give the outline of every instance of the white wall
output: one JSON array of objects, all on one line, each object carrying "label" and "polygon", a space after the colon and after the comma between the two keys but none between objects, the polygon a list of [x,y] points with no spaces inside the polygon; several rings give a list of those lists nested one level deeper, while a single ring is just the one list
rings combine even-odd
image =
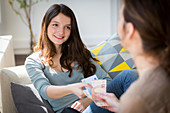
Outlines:
[{"label": "white wall", "polygon": [[1,23],[1,14],[2,16],[1,11],[2,13],[1,9],[2,10],[1,6],[2,4],[0,0],[0,25]]},{"label": "white wall", "polygon": [[[119,10],[120,3],[119,5],[120,0],[49,0],[48,2],[44,1],[37,4],[33,6],[32,11],[32,25],[34,34],[36,38],[37,41],[39,36],[40,31],[40,27],[41,21],[46,11],[52,4],[57,3],[61,3],[65,4],[71,8],[75,14],[77,18],[79,28],[82,39],[85,44],[89,47],[93,46],[97,44],[111,36],[112,34],[116,32],[118,17],[117,17]],[[15,54],[24,54],[29,53],[29,31],[27,27],[23,24],[18,15],[15,14],[11,9],[8,3],[8,0],[3,0],[4,2],[4,18],[5,18],[2,22],[5,29],[6,30],[2,32],[1,27],[0,25],[1,34],[5,34],[13,35],[14,40],[14,44]]]},{"label": "white wall", "polygon": [[3,11],[3,4],[2,6],[3,3],[4,2],[0,0],[0,34],[4,33],[3,32],[3,25],[2,21]]}]

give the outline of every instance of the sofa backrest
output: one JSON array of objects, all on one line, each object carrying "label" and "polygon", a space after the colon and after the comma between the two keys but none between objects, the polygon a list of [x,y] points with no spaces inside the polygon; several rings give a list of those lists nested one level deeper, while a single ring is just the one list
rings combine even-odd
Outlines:
[{"label": "sofa backrest", "polygon": [[1,113],[18,113],[14,104],[12,96],[10,87],[10,83],[13,82],[21,84],[30,84],[31,82],[31,81],[28,75],[24,66],[22,65],[23,66],[18,66],[14,67],[6,68],[0,70],[0,92],[1,90],[0,94],[1,100],[0,98],[1,102],[0,100]]}]

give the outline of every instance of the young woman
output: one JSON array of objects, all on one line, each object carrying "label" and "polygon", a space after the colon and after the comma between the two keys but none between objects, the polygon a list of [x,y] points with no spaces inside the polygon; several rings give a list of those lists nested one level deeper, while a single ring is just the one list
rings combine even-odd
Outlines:
[{"label": "young woman", "polygon": [[170,6],[168,0],[124,0],[122,10],[120,14],[120,20],[118,26],[118,32],[123,46],[128,49],[130,53],[131,53],[138,71],[139,73],[139,79],[133,83],[124,95],[118,100],[113,93],[100,94],[93,91],[93,97],[104,100],[110,106],[103,107],[109,110],[114,112],[125,113],[170,113],[170,20],[170,16],[168,12]]},{"label": "young woman", "polygon": [[[80,105],[76,110],[86,113],[89,109],[86,109],[92,101],[84,95],[83,90],[82,92],[83,87],[87,87],[91,88],[90,84],[81,83],[82,79],[96,74],[99,79],[106,79],[109,84],[111,80],[107,73],[96,63],[94,58],[91,57],[90,51],[86,48],[81,39],[79,33],[75,16],[71,9],[66,6],[62,4],[60,5],[54,3],[47,11],[42,21],[41,28],[41,32],[37,46],[35,48],[35,52],[26,59],[25,63],[26,69],[30,77],[32,82],[42,97],[47,100],[51,105],[53,109],[56,113],[60,113],[64,108],[69,107],[75,103],[75,102],[79,101]],[[136,79],[136,74],[132,71],[126,71],[129,73],[124,75],[129,76],[130,81],[128,81],[128,85]],[[124,73],[122,71],[122,76]]]}]

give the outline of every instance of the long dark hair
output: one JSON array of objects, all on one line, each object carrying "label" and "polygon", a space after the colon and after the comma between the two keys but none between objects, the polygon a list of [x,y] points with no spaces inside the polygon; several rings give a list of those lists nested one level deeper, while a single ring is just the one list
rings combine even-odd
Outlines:
[{"label": "long dark hair", "polygon": [[48,9],[42,21],[41,26],[41,32],[38,43],[34,50],[37,51],[41,51],[41,56],[42,56],[46,59],[48,64],[51,66],[54,64],[51,58],[57,53],[57,52],[54,45],[49,39],[47,35],[47,29],[52,19],[60,13],[61,13],[70,18],[71,20],[71,32],[70,36],[68,40],[62,44],[62,50],[61,48],[62,55],[60,59],[60,61],[61,67],[62,67],[69,70],[70,72],[69,78],[70,77],[71,77],[72,68],[71,64],[76,61],[77,61],[79,66],[77,67],[79,68],[81,67],[85,77],[91,76],[92,75],[96,72],[96,68],[94,64],[92,63],[90,59],[94,59],[95,60],[92,56],[90,52],[83,43],[80,37],[80,36],[76,20],[75,16],[73,12],[70,8],[65,5],[61,4],[54,4]]},{"label": "long dark hair", "polygon": [[158,58],[161,66],[165,69],[168,74],[170,75],[170,14],[168,13],[170,9],[169,0],[124,0],[124,8],[123,12],[124,18],[126,22],[131,22],[138,31],[142,39],[143,47],[145,52],[150,55],[154,56]]}]

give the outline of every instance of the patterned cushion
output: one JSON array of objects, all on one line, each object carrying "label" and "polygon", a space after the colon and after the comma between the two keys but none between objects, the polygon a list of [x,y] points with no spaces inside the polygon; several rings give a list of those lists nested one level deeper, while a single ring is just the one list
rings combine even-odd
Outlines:
[{"label": "patterned cushion", "polygon": [[128,69],[135,69],[134,63],[130,54],[126,49],[122,47],[120,41],[119,37],[116,33],[108,39],[102,42],[96,46],[91,48],[90,50],[92,54],[92,56],[98,59],[99,60],[98,64],[113,78],[119,73],[123,70]]}]

